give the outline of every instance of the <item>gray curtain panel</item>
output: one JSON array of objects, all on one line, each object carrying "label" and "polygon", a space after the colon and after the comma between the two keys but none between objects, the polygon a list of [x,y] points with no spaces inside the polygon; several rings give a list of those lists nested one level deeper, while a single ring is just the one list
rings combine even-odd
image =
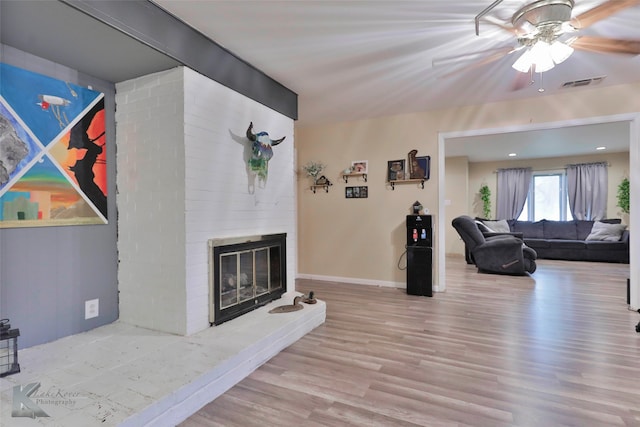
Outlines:
[{"label": "gray curtain panel", "polygon": [[532,168],[511,168],[509,169],[499,169],[497,172],[497,213],[496,217],[498,220],[503,219],[509,220],[518,218],[522,211],[528,194],[532,176]]},{"label": "gray curtain panel", "polygon": [[603,162],[597,163],[567,165],[567,181],[569,204],[573,218],[579,220],[597,220],[604,219],[606,214],[608,175],[608,164]]}]

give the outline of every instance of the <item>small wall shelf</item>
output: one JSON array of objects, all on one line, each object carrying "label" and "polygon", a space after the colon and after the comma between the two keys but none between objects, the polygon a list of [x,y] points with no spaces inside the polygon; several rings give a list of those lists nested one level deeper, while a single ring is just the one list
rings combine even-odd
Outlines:
[{"label": "small wall shelf", "polygon": [[424,189],[424,183],[426,179],[422,178],[420,179],[413,179],[395,180],[391,180],[387,182],[390,184],[392,190],[395,190],[395,184],[415,183],[419,183],[422,189]]},{"label": "small wall shelf", "polygon": [[355,173],[343,174],[342,176],[345,183],[348,183],[348,178],[351,177],[357,177],[361,176],[363,178],[364,182],[367,182],[367,173],[362,173],[364,172],[360,173]]},{"label": "small wall shelf", "polygon": [[315,195],[317,187],[318,188],[324,188],[325,192],[328,193],[329,189],[330,186],[333,185],[331,182],[327,181],[326,183],[322,184],[315,184],[310,186],[310,188],[313,192]]}]

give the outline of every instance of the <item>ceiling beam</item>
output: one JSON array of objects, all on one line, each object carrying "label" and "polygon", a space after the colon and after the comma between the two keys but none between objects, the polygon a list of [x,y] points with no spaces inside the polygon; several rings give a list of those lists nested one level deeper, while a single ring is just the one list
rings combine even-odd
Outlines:
[{"label": "ceiling beam", "polygon": [[216,43],[155,4],[146,0],[115,1],[59,0],[64,3],[156,50],[215,81],[295,120],[298,118],[297,103],[297,94]]}]

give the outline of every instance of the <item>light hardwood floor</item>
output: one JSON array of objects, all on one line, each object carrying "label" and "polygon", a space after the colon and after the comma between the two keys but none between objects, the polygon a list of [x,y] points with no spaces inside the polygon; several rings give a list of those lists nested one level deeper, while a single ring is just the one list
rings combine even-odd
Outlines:
[{"label": "light hardwood floor", "polygon": [[327,303],[327,322],[287,348],[240,383],[185,421],[182,427],[211,426],[541,426],[640,426],[640,335],[634,331],[640,315],[629,310],[626,303],[626,281],[629,265],[541,260],[533,276],[520,277],[479,274],[460,257],[447,258],[447,291],[431,298],[406,295],[404,290],[371,286],[299,280],[296,289],[305,293],[311,290]]}]

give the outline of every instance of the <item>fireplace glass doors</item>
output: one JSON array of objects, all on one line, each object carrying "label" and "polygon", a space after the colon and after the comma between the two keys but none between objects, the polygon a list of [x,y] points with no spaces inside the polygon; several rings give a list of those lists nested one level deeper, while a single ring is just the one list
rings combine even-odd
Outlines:
[{"label": "fireplace glass doors", "polygon": [[210,323],[216,325],[245,313],[280,297],[286,290],[286,234],[271,235],[226,239],[214,239],[209,241],[210,265]]}]

